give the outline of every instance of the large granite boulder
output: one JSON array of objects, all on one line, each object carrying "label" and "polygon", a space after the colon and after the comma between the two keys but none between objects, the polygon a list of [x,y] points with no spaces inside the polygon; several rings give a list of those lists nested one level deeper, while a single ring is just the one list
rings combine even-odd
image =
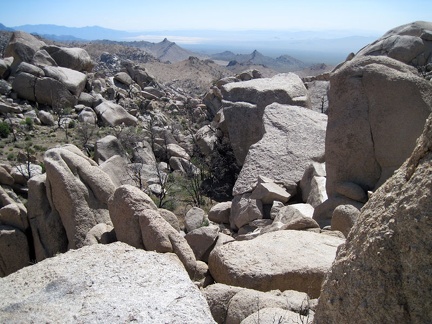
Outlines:
[{"label": "large granite boulder", "polygon": [[[330,108],[326,138],[326,147],[327,191],[330,201],[343,197],[362,203],[367,191],[374,190],[384,183],[412,152],[416,140],[422,131],[424,123],[432,108],[432,84],[418,75],[415,69],[388,57],[378,56],[366,56],[357,58],[346,63],[330,76],[331,85],[329,94]],[[330,208],[315,214],[314,218],[323,225],[329,225],[333,209]]]},{"label": "large granite boulder", "polygon": [[128,113],[123,107],[115,103],[109,101],[105,101],[100,104],[94,108],[94,109],[98,116],[106,125],[111,126],[117,126],[123,124],[127,126],[135,126],[137,123],[137,118]]},{"label": "large granite boulder", "polygon": [[363,208],[358,220],[350,231],[346,242],[341,248],[324,284],[315,319],[317,323],[340,323],[344,322],[373,323],[382,323],[398,321],[402,323],[428,323],[432,317],[432,300],[429,295],[432,290],[432,278],[430,274],[432,261],[432,248],[430,241],[432,230],[432,167],[432,114],[426,122],[423,134],[418,141],[415,149],[409,158],[384,185],[379,188]]},{"label": "large granite boulder", "polygon": [[53,45],[45,46],[43,47],[55,61],[58,65],[58,66],[67,68],[82,72],[91,72],[94,64],[90,56],[87,51],[81,48],[72,48],[60,47]]},{"label": "large granite boulder", "polygon": [[25,234],[20,230],[14,227],[6,225],[0,225],[0,278],[7,276],[12,273],[26,266],[30,265],[30,260],[29,247],[28,240]]},{"label": "large granite boulder", "polygon": [[171,254],[162,254],[138,250],[123,243],[118,242],[107,245],[92,245],[45,260],[0,280],[0,322],[8,323],[35,322],[33,323],[47,322],[70,323],[75,322],[96,323],[100,322],[121,323],[131,322],[148,323],[215,323],[205,299],[188,277],[177,258]]},{"label": "large granite boulder", "polygon": [[263,118],[264,108],[268,105],[275,103],[300,106],[305,107],[309,107],[309,103],[307,90],[299,77],[291,73],[286,74],[279,74],[272,78],[262,78],[246,81],[229,83],[222,86],[224,123],[238,164],[243,166],[249,147],[253,144],[257,142],[261,139],[265,132],[263,124]]},{"label": "large granite boulder", "polygon": [[289,230],[285,230],[263,234],[252,240],[231,242],[217,247],[210,253],[209,262],[209,270],[216,282],[264,291],[276,289],[285,290],[295,290],[308,293],[312,298],[319,297],[322,282],[326,273],[330,268],[335,256],[337,247],[343,243],[342,239],[326,235],[309,232]]},{"label": "large granite boulder", "polygon": [[44,160],[47,178],[46,184],[47,188],[47,196],[52,210],[56,210],[60,216],[62,223],[67,235],[69,248],[78,248],[83,246],[87,232],[94,226],[99,223],[104,223],[111,224],[108,211],[108,198],[114,193],[115,187],[108,175],[101,170],[94,161],[85,156],[78,148],[72,145],[66,145],[62,147],[50,149],[45,153]]},{"label": "large granite boulder", "polygon": [[87,79],[87,76],[83,73],[68,68],[60,67],[46,66],[42,68],[46,77],[50,77],[54,79],[59,81],[66,86],[66,87],[71,93],[77,97],[79,97],[82,91],[84,90]]},{"label": "large granite boulder", "polygon": [[31,62],[34,55],[40,48],[46,45],[45,43],[39,40],[35,37],[31,35],[24,32],[18,31],[14,31],[4,53],[4,57],[13,57],[12,70],[13,70],[22,62]]},{"label": "large granite boulder", "polygon": [[283,105],[275,103],[266,107],[263,116],[263,121],[265,134],[260,141],[250,147],[245,162],[233,189],[233,194],[237,195],[252,191],[258,176],[265,176],[283,184],[290,194],[295,194],[296,184],[301,180],[305,170],[312,162],[324,162],[324,145],[327,120],[327,116],[302,107]]},{"label": "large granite boulder", "polygon": [[356,57],[363,56],[368,56],[383,55],[413,66],[420,67],[430,63],[430,58],[432,54],[432,22],[421,21],[417,21],[412,23],[406,24],[392,29],[385,34],[380,38],[362,49],[357,53]]}]

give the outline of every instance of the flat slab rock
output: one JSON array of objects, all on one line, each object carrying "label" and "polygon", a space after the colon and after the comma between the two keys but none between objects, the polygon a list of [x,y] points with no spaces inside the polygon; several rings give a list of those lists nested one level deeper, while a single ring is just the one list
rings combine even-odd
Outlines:
[{"label": "flat slab rock", "polygon": [[94,245],[71,251],[56,257],[48,259],[14,273],[0,280],[0,322],[5,323],[112,323],[136,322],[141,323],[215,323],[204,298],[189,278],[178,259],[173,254],[160,254],[136,249],[126,244],[119,242],[107,245]]},{"label": "flat slab rock", "polygon": [[226,244],[213,250],[209,258],[209,269],[216,282],[263,291],[278,290],[295,290],[308,293],[310,297],[315,298],[319,296],[322,282],[326,273],[330,268],[335,258],[337,247],[345,241],[332,236],[303,231],[285,230],[263,234],[252,240],[246,241],[238,241]]}]

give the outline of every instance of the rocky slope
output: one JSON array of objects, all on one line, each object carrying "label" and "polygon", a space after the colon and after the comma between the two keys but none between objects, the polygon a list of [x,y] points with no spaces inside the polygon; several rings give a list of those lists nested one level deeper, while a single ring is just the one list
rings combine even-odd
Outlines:
[{"label": "rocky slope", "polygon": [[[180,279],[186,287],[199,286],[216,322],[246,323],[272,315],[292,321],[345,322],[355,317],[358,322],[404,320],[423,321],[427,316],[414,292],[430,289],[427,277],[429,224],[428,211],[430,119],[416,148],[415,143],[431,110],[429,61],[421,61],[430,54],[430,23],[415,23],[396,29],[377,43],[385,53],[400,53],[402,44],[423,44],[408,61],[395,60],[374,51],[356,54],[329,74],[303,80],[291,73],[265,78],[257,69],[216,79],[203,96],[193,95],[152,75],[145,64],[163,64],[155,61],[138,64],[99,47],[95,62],[85,49],[48,44],[25,33],[14,33],[0,62],[1,109],[4,152],[22,152],[13,162],[0,164],[0,267],[0,286],[8,287],[7,294],[14,295],[16,281],[29,280],[30,263],[37,261],[42,272],[55,272],[71,262],[81,268],[76,258],[98,267],[109,259],[115,270],[123,266],[110,260],[116,258],[130,264],[129,258],[165,264],[156,272],[171,271],[186,278]],[[99,289],[99,274],[85,272],[81,284],[62,273],[63,282],[35,277],[34,283],[45,288],[41,298],[46,304],[65,289],[80,298],[64,299],[65,307],[77,307],[75,301],[84,296],[88,301],[79,317],[103,316],[104,307],[91,296],[102,294],[107,302],[125,305],[117,314],[124,322],[166,316],[168,322],[187,321],[188,311],[202,314],[202,322],[212,321],[199,296],[195,305],[179,297],[185,289],[195,298],[196,289],[177,286],[152,293],[156,303],[177,305],[181,314],[159,313],[164,306],[153,309],[142,296],[130,300],[112,279],[105,279],[115,294],[108,296]],[[24,293],[21,300],[2,298],[5,320],[18,318],[32,306]],[[200,71],[217,71],[212,62],[191,58],[183,62],[164,66],[178,66],[192,72],[188,79]],[[129,272],[120,278],[141,295],[141,287],[160,284],[156,276],[135,278]],[[37,155],[33,141],[44,139],[53,143]],[[57,147],[54,138],[61,135],[70,144]],[[322,113],[329,81],[328,116]],[[391,174],[409,157],[408,161],[391,179]],[[52,316],[41,306],[40,316]],[[102,258],[92,258],[93,251],[99,251]],[[149,312],[137,311],[136,302]],[[322,293],[320,287],[329,271]],[[385,42],[389,36],[398,41]]]}]

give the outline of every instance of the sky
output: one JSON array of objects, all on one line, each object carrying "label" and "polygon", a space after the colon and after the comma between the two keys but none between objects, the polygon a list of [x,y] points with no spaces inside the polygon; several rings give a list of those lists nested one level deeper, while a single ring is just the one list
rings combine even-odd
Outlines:
[{"label": "sky", "polygon": [[99,26],[113,29],[130,31],[179,30],[306,30],[350,30],[362,35],[375,34],[380,35],[394,27],[418,20],[432,21],[432,0],[426,0],[306,0],[268,0],[264,1],[250,0],[216,0],[210,1],[174,0],[27,0],[8,0],[3,3],[0,12],[0,22],[6,26],[13,27],[28,24],[53,24],[71,27]]}]

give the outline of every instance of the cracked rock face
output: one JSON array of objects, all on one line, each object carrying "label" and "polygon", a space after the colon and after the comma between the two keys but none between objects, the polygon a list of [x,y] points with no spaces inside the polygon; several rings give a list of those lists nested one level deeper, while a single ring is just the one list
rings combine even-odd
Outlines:
[{"label": "cracked rock face", "polygon": [[[330,82],[329,103],[330,107],[326,137],[327,192],[330,200],[343,196],[340,185],[344,183],[353,183],[365,192],[369,190],[374,190],[387,180],[411,153],[415,145],[416,140],[422,132],[425,121],[432,109],[432,84],[418,75],[415,69],[388,57],[376,56],[357,57],[341,66],[331,77]],[[317,216],[317,219],[331,218],[331,214],[324,216]],[[352,196],[348,198],[363,202]]]},{"label": "cracked rock face", "polygon": [[177,258],[172,254],[162,254],[135,249],[125,243],[117,242],[107,245],[97,244],[70,251],[59,256],[42,261],[30,267],[25,268],[5,278],[0,279],[0,322],[7,323],[40,322],[72,323],[78,321],[84,323],[126,323],[130,322],[147,323],[214,323],[208,306],[204,298],[190,279]]}]

